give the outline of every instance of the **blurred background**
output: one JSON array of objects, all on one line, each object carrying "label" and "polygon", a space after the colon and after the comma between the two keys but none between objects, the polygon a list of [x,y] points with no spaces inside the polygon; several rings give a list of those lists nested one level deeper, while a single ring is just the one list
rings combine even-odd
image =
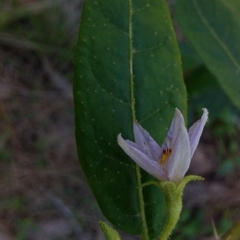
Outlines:
[{"label": "blurred background", "polygon": [[[78,163],[74,135],[74,115],[72,90],[74,49],[76,44],[82,5],[82,0],[54,0],[50,1],[36,0],[1,0],[0,5],[0,163],[0,240],[24,239],[35,240],[87,239],[99,240],[104,239],[97,224],[99,219],[104,219],[93,197]],[[184,195],[185,205],[181,220],[172,239],[193,239],[206,240],[214,239],[212,222],[216,225],[216,229],[219,234],[224,233],[240,217],[240,184],[239,180],[240,156],[240,114],[219,86],[215,78],[207,69],[183,36],[176,22],[175,27],[182,55],[184,75],[189,97],[189,125],[199,118],[202,106],[208,108],[210,112],[210,119],[194,157],[189,173],[202,175],[207,180],[189,184]],[[137,239],[134,237],[124,235],[124,239]],[[174,12],[170,1],[170,8],[174,18]]]},{"label": "blurred background", "polygon": [[73,59],[80,19],[82,1],[76,0],[63,1],[57,0],[48,1],[32,0],[0,0],[0,7],[0,143],[0,239],[50,239],[101,239],[97,223],[101,216],[96,203],[86,183],[78,163],[74,135],[74,114],[72,98]]}]

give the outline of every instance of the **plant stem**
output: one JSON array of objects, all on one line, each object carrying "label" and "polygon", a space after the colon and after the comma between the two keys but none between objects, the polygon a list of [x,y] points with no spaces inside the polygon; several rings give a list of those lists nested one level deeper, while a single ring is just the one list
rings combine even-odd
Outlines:
[{"label": "plant stem", "polygon": [[163,188],[163,189],[165,193],[165,197],[168,210],[168,218],[164,228],[160,236],[159,240],[167,240],[170,236],[177,223],[179,219],[182,208],[182,191],[179,192],[172,184],[166,184]]}]

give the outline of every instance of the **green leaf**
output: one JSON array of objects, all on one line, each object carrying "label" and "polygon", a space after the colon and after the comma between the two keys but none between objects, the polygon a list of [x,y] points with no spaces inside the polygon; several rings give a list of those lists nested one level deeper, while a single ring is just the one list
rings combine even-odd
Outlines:
[{"label": "green leaf", "polygon": [[[214,75],[212,75],[206,67],[203,65],[189,72],[185,76],[185,81],[188,94],[188,116],[189,122],[194,122],[196,115],[196,109],[200,116],[203,107],[207,108],[210,114],[209,122],[213,122],[220,118],[226,111],[232,114],[236,115],[240,114],[239,109],[234,105],[232,103],[226,94],[222,89],[218,83]],[[215,100],[218,99],[218,101]]]},{"label": "green leaf", "polygon": [[216,77],[221,86],[236,106],[240,109],[240,101],[239,97],[240,87],[240,44],[239,46],[240,38],[240,1],[238,0],[190,0],[178,0],[176,6],[176,12],[179,23],[184,33],[194,47],[209,69]]},{"label": "green leaf", "polygon": [[141,170],[134,163],[120,148],[117,143],[117,136],[120,132],[124,138],[133,140],[133,121],[137,120],[155,139],[160,145],[163,141],[172,119],[175,107],[179,108],[186,117],[186,93],[181,71],[180,56],[166,3],[162,0],[115,0],[110,2],[103,0],[86,0],[83,9],[75,62],[74,96],[76,120],[76,138],[79,158],[82,169],[103,213],[111,223],[120,229],[133,234],[141,235],[143,239],[152,239],[159,235],[165,221],[167,213],[163,193],[156,186],[149,186],[142,188],[142,184],[153,179],[150,175]]},{"label": "green leaf", "polygon": [[228,239],[234,240],[238,240],[240,237],[240,222],[236,222],[229,231],[225,234],[224,235],[221,239],[222,240],[230,240]]},{"label": "green leaf", "polygon": [[185,43],[179,43],[179,47],[181,55],[182,61],[182,67],[184,74],[191,72],[196,68],[202,65],[203,64],[202,60],[193,48],[189,44]]}]

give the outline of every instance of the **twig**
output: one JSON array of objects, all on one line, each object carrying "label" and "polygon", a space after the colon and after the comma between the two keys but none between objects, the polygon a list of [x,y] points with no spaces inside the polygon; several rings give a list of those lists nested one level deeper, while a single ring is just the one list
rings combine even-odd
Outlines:
[{"label": "twig", "polygon": [[42,62],[44,70],[45,70],[48,75],[50,80],[51,80],[55,87],[62,91],[66,97],[72,100],[73,99],[72,88],[68,80],[57,72],[52,68],[50,63],[47,58],[42,58]]},{"label": "twig", "polygon": [[52,193],[48,192],[45,192],[44,194],[54,205],[64,216],[66,218],[70,221],[70,225],[71,225],[75,234],[79,240],[82,238],[80,236],[82,235],[83,231],[81,227],[76,219],[74,215],[68,206],[60,199]]}]

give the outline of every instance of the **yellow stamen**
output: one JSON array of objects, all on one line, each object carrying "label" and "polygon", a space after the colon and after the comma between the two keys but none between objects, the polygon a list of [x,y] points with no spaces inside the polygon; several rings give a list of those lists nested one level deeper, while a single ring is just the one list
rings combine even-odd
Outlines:
[{"label": "yellow stamen", "polygon": [[165,163],[171,154],[172,150],[173,149],[165,149],[167,150],[164,149],[161,157],[160,162],[161,165]]}]

